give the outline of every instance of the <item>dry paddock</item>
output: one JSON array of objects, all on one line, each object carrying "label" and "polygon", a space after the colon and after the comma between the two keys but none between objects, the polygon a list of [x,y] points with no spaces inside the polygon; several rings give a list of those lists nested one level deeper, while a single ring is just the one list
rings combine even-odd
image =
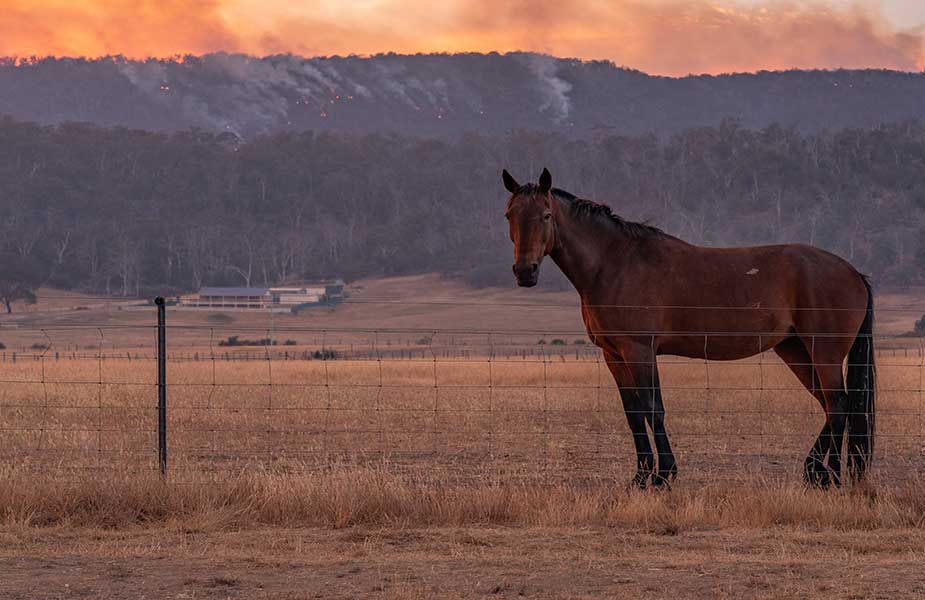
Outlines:
[{"label": "dry paddock", "polygon": [[801,460],[822,422],[820,408],[775,357],[767,355],[732,364],[667,359],[661,363],[669,430],[680,462],[681,476],[671,493],[627,492],[633,459],[625,418],[605,367],[593,360],[491,360],[178,361],[169,363],[169,473],[165,482],[157,476],[154,364],[144,360],[19,360],[0,364],[0,598],[86,598],[545,597],[920,597],[925,595],[925,489],[918,476],[923,456],[922,357],[889,356],[879,361],[878,463],[869,484],[831,492],[806,491],[798,482]]},{"label": "dry paddock", "polygon": [[[167,430],[171,481],[197,483],[252,469],[296,474],[354,466],[371,466],[396,472],[438,474],[444,481],[469,484],[492,480],[542,482],[623,483],[634,469],[634,452],[619,396],[604,362],[561,355],[525,359],[516,358],[313,360],[212,360],[204,349],[199,361],[169,361]],[[0,363],[0,455],[8,464],[68,479],[83,479],[86,475],[124,471],[150,473],[157,469],[157,395],[155,362],[151,358],[56,360],[47,355]],[[707,362],[665,357],[659,360],[669,431],[679,462],[682,482],[694,484],[750,477],[797,478],[805,455],[824,421],[820,406],[775,355],[765,354],[739,362]],[[922,355],[881,355],[878,364],[877,433],[877,473],[889,480],[904,480],[921,470],[925,427]]]}]

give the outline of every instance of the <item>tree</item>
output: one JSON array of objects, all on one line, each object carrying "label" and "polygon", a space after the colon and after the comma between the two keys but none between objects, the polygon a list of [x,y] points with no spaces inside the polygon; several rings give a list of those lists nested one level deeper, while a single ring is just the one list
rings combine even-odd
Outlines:
[{"label": "tree", "polygon": [[21,300],[33,305],[37,300],[36,291],[43,280],[38,261],[23,257],[17,253],[11,252],[0,255],[0,298],[8,313],[12,313],[12,303]]}]

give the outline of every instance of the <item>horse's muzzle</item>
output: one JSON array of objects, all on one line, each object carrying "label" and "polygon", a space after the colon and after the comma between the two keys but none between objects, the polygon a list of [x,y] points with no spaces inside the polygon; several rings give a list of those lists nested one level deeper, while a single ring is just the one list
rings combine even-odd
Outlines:
[{"label": "horse's muzzle", "polygon": [[513,265],[513,271],[517,281],[518,286],[523,287],[532,287],[536,285],[538,280],[538,263],[529,263],[527,264],[517,264]]}]

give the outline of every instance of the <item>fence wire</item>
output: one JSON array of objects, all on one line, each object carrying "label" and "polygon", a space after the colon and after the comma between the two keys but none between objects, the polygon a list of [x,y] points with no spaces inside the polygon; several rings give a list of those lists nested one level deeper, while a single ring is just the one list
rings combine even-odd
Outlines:
[{"label": "fence wire", "polygon": [[[442,477],[449,481],[472,481],[487,477],[548,482],[603,480],[625,483],[634,472],[636,457],[624,409],[604,357],[583,331],[481,331],[454,329],[288,327],[278,321],[262,327],[223,323],[185,323],[168,321],[166,367],[168,475],[173,481],[201,483],[249,470],[295,473],[363,466]],[[89,473],[158,471],[158,396],[156,326],[91,322],[68,325],[33,323],[19,328],[0,327],[0,401],[0,459],[5,465],[79,479]],[[693,482],[755,475],[800,477],[803,460],[825,420],[820,405],[773,352],[763,352],[739,361],[711,361],[659,356],[658,369],[666,410],[666,425],[679,465],[681,481]],[[874,473],[903,478],[917,475],[925,464],[925,352],[921,338],[877,336],[877,456]],[[731,334],[700,332],[705,345]],[[769,334],[755,332],[756,351]]]}]

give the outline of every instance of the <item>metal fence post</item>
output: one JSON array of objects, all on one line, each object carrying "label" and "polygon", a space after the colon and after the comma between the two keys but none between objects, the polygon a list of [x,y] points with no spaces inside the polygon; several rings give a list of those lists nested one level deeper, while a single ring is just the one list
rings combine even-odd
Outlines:
[{"label": "metal fence post", "polygon": [[154,302],[157,308],[157,370],[158,392],[158,459],[161,476],[166,478],[167,466],[167,413],[166,388],[167,384],[166,365],[166,314],[165,301],[163,297],[157,297]]}]

